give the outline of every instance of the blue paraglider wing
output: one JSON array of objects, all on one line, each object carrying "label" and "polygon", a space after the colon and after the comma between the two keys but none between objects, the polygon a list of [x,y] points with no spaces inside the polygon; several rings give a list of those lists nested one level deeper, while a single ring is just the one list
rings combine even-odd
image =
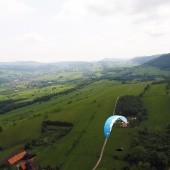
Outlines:
[{"label": "blue paraglider wing", "polygon": [[126,118],[123,116],[119,115],[115,115],[110,117],[106,120],[104,127],[104,134],[107,139],[110,135],[112,128],[113,124],[119,119],[123,121],[124,123],[128,123]]}]

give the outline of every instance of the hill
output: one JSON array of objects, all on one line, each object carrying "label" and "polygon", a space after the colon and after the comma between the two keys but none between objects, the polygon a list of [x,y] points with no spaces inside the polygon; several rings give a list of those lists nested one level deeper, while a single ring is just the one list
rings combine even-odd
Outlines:
[{"label": "hill", "polygon": [[79,61],[71,62],[66,62],[50,63],[43,63],[31,61],[18,61],[16,62],[0,62],[0,70],[7,70],[27,72],[38,71],[39,73],[39,71],[43,72],[58,71],[66,70],[75,68],[76,67],[88,66],[88,62],[77,62]]},{"label": "hill", "polygon": [[[147,62],[137,66],[126,68],[125,67],[121,70],[115,74],[115,77],[119,80],[140,80],[144,81],[149,80],[155,80],[158,78],[169,79],[170,75],[170,53],[168,54],[164,54],[158,57],[159,56],[153,56],[157,58],[151,59],[153,57],[150,57],[151,60]],[[143,61],[141,60],[143,63],[144,61],[143,59]]]},{"label": "hill", "polygon": [[139,65],[143,64],[154,59],[159,57],[161,55],[159,54],[155,55],[149,56],[137,57],[136,57],[129,61],[131,61],[131,62],[136,64]]},{"label": "hill", "polygon": [[143,66],[145,66],[156,67],[162,70],[170,70],[170,53],[162,55],[161,56],[152,60],[148,62],[143,64]]},{"label": "hill", "polygon": [[[134,128],[128,126],[128,128],[114,127],[111,135],[108,141],[99,169],[122,169],[126,167],[131,167],[129,160],[123,159],[130,155],[134,156],[133,151],[137,148],[131,148],[132,144],[137,141],[136,134],[144,128],[148,130],[147,143],[152,143],[149,137],[158,133],[162,135],[168,124],[169,112],[170,107],[169,102],[169,91],[165,90],[166,85],[159,82],[151,84],[149,80],[158,78],[162,80],[170,75],[170,70],[162,70],[154,65],[156,60],[158,65],[163,65],[159,60],[153,59],[152,62],[131,68],[116,66],[111,62],[67,62],[50,64],[28,63],[18,63],[21,65],[25,64],[36,65],[35,69],[38,72],[30,71],[35,68],[27,68],[27,72],[5,68],[0,71],[0,99],[1,109],[9,106],[10,109],[5,110],[4,114],[0,114],[0,161],[14,151],[21,147],[27,148],[31,152],[37,154],[36,159],[42,168],[47,169],[78,169],[82,170],[91,169],[95,164],[98,159],[101,148],[104,140],[103,129],[103,124],[108,117],[113,114],[113,111],[117,97],[122,96],[131,95],[140,96],[147,111],[147,118]],[[169,66],[168,61],[169,55],[163,55],[157,58],[167,62],[167,66]],[[72,125],[70,127],[64,126],[52,126],[58,122]],[[161,154],[168,145],[163,148],[154,147],[158,149],[157,154]],[[122,152],[115,151],[120,145],[124,148]],[[141,142],[140,144],[146,153],[150,153]],[[6,78],[8,82],[2,82],[2,78]],[[138,161],[134,166],[139,169]],[[51,69],[46,72],[43,67]],[[142,169],[152,169],[150,167]],[[156,157],[155,160],[160,160]]]}]

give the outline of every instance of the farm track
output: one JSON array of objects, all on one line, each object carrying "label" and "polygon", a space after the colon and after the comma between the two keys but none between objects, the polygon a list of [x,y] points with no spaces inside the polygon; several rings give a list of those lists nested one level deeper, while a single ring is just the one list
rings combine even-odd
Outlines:
[{"label": "farm track", "polygon": [[[96,170],[96,169],[101,161],[102,159],[105,148],[105,147],[107,143],[107,138],[106,138],[103,145],[100,155],[100,156],[96,164],[92,170]],[[117,105],[118,99],[119,101],[119,95],[116,100],[115,106],[113,112],[113,116],[115,114],[115,110]]]}]

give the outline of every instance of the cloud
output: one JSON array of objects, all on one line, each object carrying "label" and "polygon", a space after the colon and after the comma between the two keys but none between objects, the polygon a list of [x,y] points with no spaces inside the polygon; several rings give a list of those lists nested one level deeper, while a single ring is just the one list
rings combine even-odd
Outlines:
[{"label": "cloud", "polygon": [[90,1],[86,1],[85,4],[88,11],[92,13],[96,14],[100,16],[107,16],[115,14],[117,12],[119,12],[120,3],[121,2],[116,0],[112,1],[110,0],[104,1],[106,0],[101,0],[97,1],[94,0]]},{"label": "cloud", "polygon": [[141,13],[150,11],[154,11],[158,10],[158,8],[163,6],[165,5],[169,5],[170,3],[170,1],[168,0],[150,0],[146,1],[142,0],[134,0],[133,4],[133,8],[132,8],[134,13]]},{"label": "cloud", "polygon": [[88,1],[84,1],[84,3],[89,11],[97,14],[101,16],[105,16],[117,13],[121,13],[133,15],[138,14],[145,13],[151,11],[155,11],[160,7],[165,6],[170,4],[170,1],[168,0],[145,0],[126,0],[128,1],[122,0],[86,0]]},{"label": "cloud", "polygon": [[[89,22],[93,20],[94,23],[99,22],[103,22],[105,25],[105,23],[107,19],[111,26],[114,19],[115,22],[120,21],[125,23],[129,22],[133,25],[139,25],[139,26],[147,24],[151,24],[155,27],[162,23],[170,18],[170,1],[168,0],[151,0],[147,1],[141,0],[126,0],[128,1],[122,0],[83,0],[79,1],[73,0],[68,0],[63,6],[62,11],[61,9],[60,13],[55,16],[55,21],[59,21],[62,23],[68,23],[68,24],[72,22],[76,23],[79,22],[79,25],[84,22],[91,23]],[[95,16],[93,15],[91,14],[95,14]],[[103,17],[103,21],[102,19],[101,17]]]},{"label": "cloud", "polygon": [[165,22],[161,24],[160,24],[155,27],[155,25],[150,25],[144,29],[147,34],[152,38],[158,38],[163,36],[167,36],[170,35],[169,24],[168,26],[166,22]]},{"label": "cloud", "polygon": [[22,16],[20,15],[31,13],[37,12],[37,9],[33,8],[35,7],[30,6],[25,3],[23,2],[25,1],[17,0],[4,0],[0,1],[0,15],[7,15],[5,16],[13,15]]},{"label": "cloud", "polygon": [[[124,16],[125,19],[131,20],[134,24],[138,24],[146,22],[150,22],[159,23],[165,19],[166,19],[167,14],[170,15],[170,1],[168,0],[126,0],[128,1],[122,0],[88,0],[83,3],[86,5],[87,10],[91,13],[98,15],[99,17],[103,16],[104,17],[110,17],[115,18],[120,16]],[[165,15],[165,9],[167,9]]]},{"label": "cloud", "polygon": [[169,28],[170,18],[170,1],[164,0],[155,0],[145,1],[140,0],[136,1],[134,9],[132,15],[132,23],[136,25],[138,28],[143,30],[144,32],[145,33],[152,38],[156,38],[164,36],[170,34]]},{"label": "cloud", "polygon": [[56,21],[63,22],[68,21],[73,22],[71,21],[75,22],[81,19],[81,18],[87,14],[87,12],[83,5],[83,0],[81,2],[74,0],[70,0],[66,1],[63,5],[62,8],[59,13],[58,13],[54,16],[54,20]]},{"label": "cloud", "polygon": [[39,35],[33,32],[29,33],[28,33],[21,35],[18,36],[17,39],[19,42],[24,43],[31,44],[40,43],[44,42],[44,39]]},{"label": "cloud", "polygon": [[91,60],[108,56],[112,57],[123,56],[123,57],[137,55],[151,54],[156,52],[160,53],[159,50],[169,50],[170,36],[170,5],[169,0],[87,0],[52,0],[48,2],[45,0],[2,0],[0,3],[0,19],[1,23],[0,32],[0,56],[23,56],[28,58],[32,56],[34,58],[38,57],[44,61],[45,56],[47,59],[54,58],[56,60],[87,59]]}]

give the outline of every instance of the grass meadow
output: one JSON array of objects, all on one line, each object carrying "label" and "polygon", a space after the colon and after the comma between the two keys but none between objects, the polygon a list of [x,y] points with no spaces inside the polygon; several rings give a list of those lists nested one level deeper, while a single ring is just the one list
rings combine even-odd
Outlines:
[{"label": "grass meadow", "polygon": [[[0,126],[4,129],[0,134],[0,145],[3,149],[0,153],[0,158],[4,157],[16,149],[35,139],[35,140],[39,138],[41,134],[41,124],[43,120],[52,120],[72,122],[74,125],[71,131],[67,135],[56,142],[51,144],[48,146],[42,146],[32,147],[31,151],[37,154],[37,160],[41,166],[45,166],[50,165],[52,168],[57,166],[64,170],[68,169],[73,170],[77,169],[82,170],[92,169],[98,159],[104,141],[103,126],[107,118],[112,115],[115,103],[118,96],[127,95],[139,95],[148,83],[149,82],[125,84],[121,84],[115,81],[111,81],[101,80],[103,81],[98,81],[76,90],[70,93],[54,97],[49,101],[36,103],[13,111],[6,114],[0,115]],[[167,117],[169,116],[170,104],[169,106],[170,98],[165,92],[165,84],[159,85],[150,85],[150,87],[143,96],[143,100],[148,112],[148,119],[141,123],[139,127],[131,128],[113,128],[111,135],[107,143],[103,158],[98,168],[99,170],[110,169],[121,169],[122,166],[126,165],[126,162],[112,158],[116,155],[121,158],[126,152],[127,154],[132,139],[139,128],[147,127],[152,130],[161,130],[165,128],[167,124]],[[124,152],[116,152],[115,149],[122,144]],[[23,97],[27,97],[27,93],[19,94]]]}]

